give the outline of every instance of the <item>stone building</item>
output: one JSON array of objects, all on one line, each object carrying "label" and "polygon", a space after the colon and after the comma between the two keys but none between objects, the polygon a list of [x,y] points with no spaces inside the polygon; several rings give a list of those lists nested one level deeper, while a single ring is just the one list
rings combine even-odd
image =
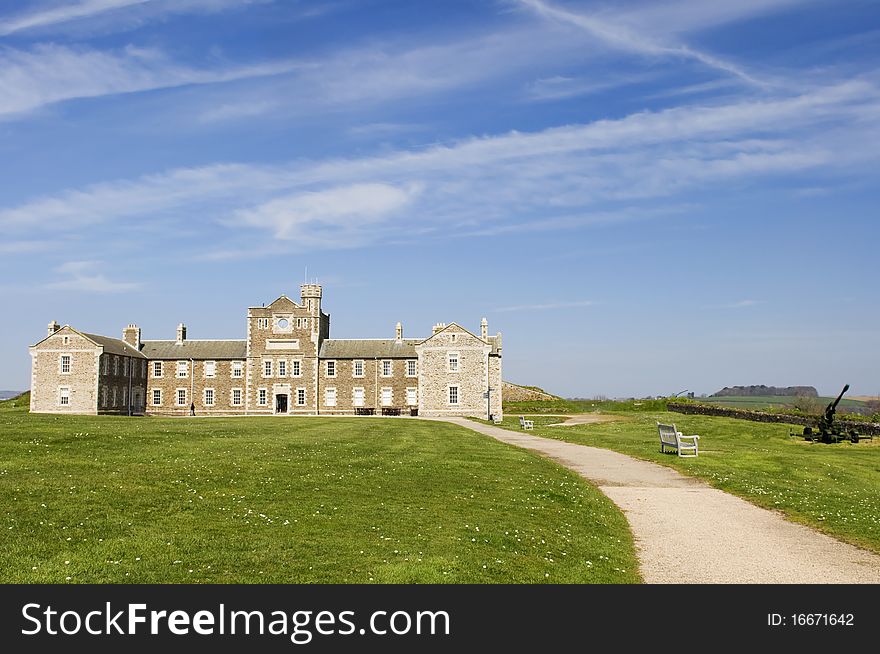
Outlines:
[{"label": "stone building", "polygon": [[50,323],[48,337],[30,348],[32,359],[31,412],[188,415],[193,404],[197,415],[412,415],[432,416],[501,414],[501,333],[489,337],[485,317],[478,336],[457,324],[437,324],[427,338],[404,338],[402,325],[397,323],[393,339],[330,339],[330,316],[322,311],[322,288],[316,284],[303,284],[299,303],[283,295],[267,306],[248,308],[245,340],[189,340],[185,324],[179,324],[175,340],[143,340],[136,324],[125,327],[121,340],[79,332],[71,327]]}]

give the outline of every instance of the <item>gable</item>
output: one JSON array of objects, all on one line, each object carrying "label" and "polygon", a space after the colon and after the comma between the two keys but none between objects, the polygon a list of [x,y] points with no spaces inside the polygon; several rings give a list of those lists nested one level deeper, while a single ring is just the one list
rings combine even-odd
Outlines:
[{"label": "gable", "polygon": [[[99,345],[87,336],[77,331],[68,325],[65,325],[52,334],[46,337],[32,346],[32,349],[93,349]],[[65,345],[64,340],[65,336],[69,339],[69,343]]]},{"label": "gable", "polygon": [[482,348],[488,345],[484,341],[459,325],[455,323],[451,323],[418,345],[421,347],[439,347],[453,349],[458,348],[477,347]]}]

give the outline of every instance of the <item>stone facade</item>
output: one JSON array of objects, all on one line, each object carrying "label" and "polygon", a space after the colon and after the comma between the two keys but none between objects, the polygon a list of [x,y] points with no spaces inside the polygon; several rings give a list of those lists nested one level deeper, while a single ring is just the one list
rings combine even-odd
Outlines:
[{"label": "stone facade", "polygon": [[[393,339],[330,339],[330,316],[322,311],[322,288],[315,284],[304,284],[299,303],[283,295],[269,305],[248,308],[246,340],[188,340],[186,326],[179,324],[175,341],[142,340],[139,327],[128,324],[121,340],[84,333],[51,322],[49,336],[30,348],[32,359],[32,412],[188,415],[193,409],[197,415],[336,415],[377,414],[439,416],[456,415],[501,416],[501,334],[489,336],[485,318],[478,336],[454,323],[436,325],[430,338],[403,339],[403,328],[398,322]],[[61,355],[69,357],[62,371]]]},{"label": "stone facade", "polygon": [[137,350],[122,341],[80,332],[68,326],[61,327],[53,321],[49,326],[49,335],[30,349],[32,360],[31,411],[44,413],[101,414],[135,415],[143,413],[146,394],[146,357]]}]

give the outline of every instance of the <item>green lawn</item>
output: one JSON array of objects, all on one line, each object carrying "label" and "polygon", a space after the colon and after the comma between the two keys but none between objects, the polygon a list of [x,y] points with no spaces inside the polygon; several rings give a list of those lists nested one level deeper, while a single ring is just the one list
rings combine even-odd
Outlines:
[{"label": "green lawn", "polygon": [[0,407],[0,583],[331,583],[639,583],[631,535],[623,515],[597,489],[555,463],[453,425],[406,419],[356,418],[210,418],[188,419],[38,416],[4,402]]},{"label": "green lawn", "polygon": [[[536,435],[610,449],[674,467],[684,473],[702,478],[714,486],[745,498],[756,504],[781,511],[794,520],[810,525],[844,540],[880,552],[880,439],[852,444],[848,442],[834,445],[812,444],[797,438],[789,438],[789,425],[759,423],[716,417],[693,416],[661,411],[604,411],[620,417],[619,422],[565,427],[546,426],[561,419],[541,416],[534,417]],[[656,421],[676,424],[684,434],[701,434],[699,458],[684,458],[660,453]],[[507,414],[502,426],[519,431],[518,415]]]}]

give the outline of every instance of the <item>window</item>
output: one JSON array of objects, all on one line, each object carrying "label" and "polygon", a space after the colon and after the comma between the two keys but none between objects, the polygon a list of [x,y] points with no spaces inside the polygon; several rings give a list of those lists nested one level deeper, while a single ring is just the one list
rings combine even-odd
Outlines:
[{"label": "window", "polygon": [[336,361],[326,361],[326,377],[336,377]]},{"label": "window", "polygon": [[153,369],[152,373],[154,378],[159,378],[163,377],[163,361],[153,361]]},{"label": "window", "polygon": [[102,355],[102,371],[105,376],[109,373],[109,361],[110,355]]},{"label": "window", "polygon": [[63,337],[63,343],[65,346],[70,344],[70,337],[66,335],[64,336]]},{"label": "window", "polygon": [[417,360],[407,360],[406,365],[406,377],[417,377]]},{"label": "window", "polygon": [[301,376],[301,360],[291,360],[291,376],[296,377]]},{"label": "window", "polygon": [[108,390],[106,386],[105,386],[100,390],[102,390],[101,397],[101,403],[102,407],[106,407],[107,406],[108,398]]},{"label": "window", "polygon": [[129,358],[127,357],[123,359],[123,375],[128,376],[129,368]]},{"label": "window", "polygon": [[296,394],[296,401],[297,405],[302,406],[306,404],[306,392],[304,388],[298,388]]},{"label": "window", "polygon": [[204,389],[204,402],[205,406],[214,406],[214,389]]},{"label": "window", "polygon": [[112,401],[111,406],[116,407],[118,404],[117,388],[114,387],[112,390]]},{"label": "window", "polygon": [[286,318],[279,318],[276,323],[278,330],[288,330],[290,327],[290,321]]},{"label": "window", "polygon": [[188,376],[188,365],[186,361],[177,361],[177,378],[184,378]]},{"label": "window", "polygon": [[336,406],[337,402],[337,397],[336,388],[332,387],[325,389],[325,402],[324,402],[326,406]]},{"label": "window", "polygon": [[231,404],[234,406],[240,406],[242,403],[242,389],[233,389],[232,391]]},{"label": "window", "polygon": [[459,369],[459,352],[448,352],[448,372],[457,372]]},{"label": "window", "polygon": [[128,406],[128,391],[127,387],[123,387],[122,392],[122,405],[123,407]]},{"label": "window", "polygon": [[186,406],[186,389],[177,389],[177,406]]},{"label": "window", "polygon": [[60,372],[63,374],[69,374],[71,369],[71,355],[61,355],[60,360]]},{"label": "window", "polygon": [[363,387],[354,387],[353,390],[353,406],[358,407],[363,407],[365,398],[365,391]]},{"label": "window", "polygon": [[216,361],[205,361],[205,378],[212,378],[216,376]]},{"label": "window", "polygon": [[271,377],[272,375],[273,365],[272,360],[264,360],[264,364],[263,377]]},{"label": "window", "polygon": [[257,327],[260,329],[267,329],[269,325],[269,319],[267,318],[258,318],[257,321]]},{"label": "window", "polygon": [[118,375],[119,371],[119,357],[112,355],[113,357],[113,373],[114,375]]},{"label": "window", "polygon": [[155,407],[161,405],[162,401],[162,389],[152,389],[152,403]]},{"label": "window", "polygon": [[353,377],[364,377],[364,360],[355,360],[353,363]]},{"label": "window", "polygon": [[307,318],[303,318],[302,321],[302,326],[304,329],[308,329],[309,323],[309,319]]},{"label": "window", "polygon": [[393,397],[393,393],[392,388],[388,387],[383,387],[381,390],[381,406],[391,406]]},{"label": "window", "polygon": [[59,404],[63,406],[69,406],[70,402],[70,387],[59,387]]},{"label": "window", "polygon": [[406,392],[407,401],[407,405],[413,406],[418,404],[417,397],[417,388],[413,387],[407,387]]},{"label": "window", "polygon": [[284,360],[280,360],[277,362],[278,368],[278,376],[282,377],[286,376],[286,366],[287,362]]},{"label": "window", "polygon": [[458,385],[448,386],[449,402],[450,405],[459,405],[459,389]]},{"label": "window", "polygon": [[243,361],[232,361],[232,378],[241,378],[243,375]]},{"label": "window", "polygon": [[141,361],[141,377],[145,379],[147,376],[147,362],[144,358]]},{"label": "window", "polygon": [[258,403],[261,407],[267,405],[267,389],[261,388],[258,392]]},{"label": "window", "polygon": [[392,361],[388,360],[383,360],[381,366],[382,364],[382,370],[381,375],[384,377],[388,377],[392,376]]}]

